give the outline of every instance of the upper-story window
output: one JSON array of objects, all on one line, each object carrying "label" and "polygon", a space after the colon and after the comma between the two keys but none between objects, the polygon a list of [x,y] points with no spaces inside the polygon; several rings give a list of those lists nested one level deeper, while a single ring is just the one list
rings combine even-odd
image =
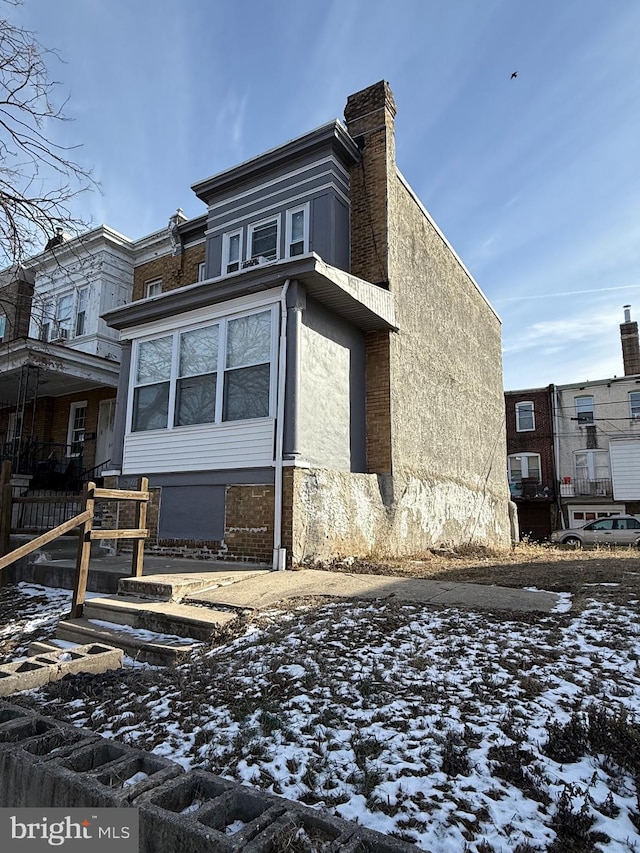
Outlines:
[{"label": "upper-story window", "polygon": [[594,420],[594,409],[593,396],[587,395],[583,395],[575,397],[575,407],[577,422],[584,424],[591,424]]},{"label": "upper-story window", "polygon": [[286,216],[286,254],[288,258],[307,253],[309,249],[309,226],[308,203],[299,207],[288,210]]},{"label": "upper-story window", "polygon": [[53,323],[53,327],[50,331],[50,341],[67,340],[71,335],[72,324],[73,298],[73,293],[68,293],[59,297],[56,303],[55,317]]},{"label": "upper-story window", "polygon": [[85,287],[78,291],[76,306],[75,331],[75,336],[80,336],[86,334],[86,315],[88,303],[88,298],[89,288]]},{"label": "upper-story window", "polygon": [[254,260],[263,257],[269,260],[276,260],[278,256],[279,222],[279,217],[275,217],[249,226],[249,259]]},{"label": "upper-story window", "polygon": [[7,320],[6,315],[0,315],[0,342],[3,341],[6,334]]},{"label": "upper-story window", "polygon": [[535,424],[534,403],[531,401],[523,401],[517,403],[515,408],[516,414],[516,429],[518,432],[531,431],[535,431]]},{"label": "upper-story window", "polygon": [[631,419],[640,419],[640,391],[633,391],[629,393],[629,399],[630,415]]},{"label": "upper-story window", "polygon": [[158,278],[153,280],[146,282],[145,289],[145,296],[148,298],[160,294],[162,291],[162,278]]},{"label": "upper-story window", "polygon": [[206,276],[206,264],[205,262],[201,262],[198,266],[198,281],[204,281]]},{"label": "upper-story window", "polygon": [[540,455],[535,453],[518,453],[507,456],[509,485],[512,495],[519,496],[523,495],[523,480],[528,480],[537,484],[540,480],[540,474],[541,470],[540,461]]},{"label": "upper-story window", "polygon": [[274,312],[270,309],[233,318],[224,318],[214,323],[140,342],[136,346],[131,427],[132,432],[268,417],[271,411],[271,370],[274,333]]},{"label": "upper-story window", "polygon": [[227,274],[239,271],[242,257],[242,230],[238,230],[224,235],[223,240],[223,258],[222,262],[223,274]]}]

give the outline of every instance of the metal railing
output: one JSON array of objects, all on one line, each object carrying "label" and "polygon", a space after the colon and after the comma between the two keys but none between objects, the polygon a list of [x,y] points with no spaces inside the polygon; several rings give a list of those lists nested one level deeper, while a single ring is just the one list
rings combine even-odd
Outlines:
[{"label": "metal railing", "polygon": [[612,497],[613,493],[611,478],[585,479],[587,478],[566,478],[559,483],[559,489],[561,496],[579,496],[602,497]]},{"label": "metal railing", "polygon": [[83,458],[81,446],[72,446],[60,443],[29,440],[15,440],[0,444],[0,463],[6,460],[11,462],[13,473],[31,477],[31,487],[36,488],[63,491],[78,491],[82,489],[82,484],[88,480],[83,478]]}]

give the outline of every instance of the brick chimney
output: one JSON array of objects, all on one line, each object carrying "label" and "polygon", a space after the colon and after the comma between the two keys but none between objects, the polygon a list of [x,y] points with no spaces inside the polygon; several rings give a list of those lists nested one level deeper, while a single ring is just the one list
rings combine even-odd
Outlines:
[{"label": "brick chimney", "polygon": [[351,271],[354,275],[381,286],[388,287],[388,245],[389,241],[388,212],[390,192],[390,181],[395,180],[395,141],[394,122],[396,107],[393,95],[388,83],[384,80],[348,97],[344,113],[348,131],[361,150],[361,161],[352,166],[350,171],[351,191]]},{"label": "brick chimney", "polygon": [[[348,131],[360,149],[362,159],[352,166],[350,172],[351,224],[351,274],[385,288],[389,288],[389,202],[392,197],[391,182],[396,179],[394,122],[396,108],[392,92],[386,81],[381,81],[348,97],[344,113]],[[389,331],[373,331],[365,333],[365,398],[367,470],[371,473],[392,474],[392,440],[390,380],[391,370]]]},{"label": "brick chimney", "polygon": [[622,348],[624,371],[625,376],[640,374],[640,346],[638,330],[638,325],[636,321],[631,321],[630,311],[631,305],[624,305],[624,323],[620,324],[620,332]]}]

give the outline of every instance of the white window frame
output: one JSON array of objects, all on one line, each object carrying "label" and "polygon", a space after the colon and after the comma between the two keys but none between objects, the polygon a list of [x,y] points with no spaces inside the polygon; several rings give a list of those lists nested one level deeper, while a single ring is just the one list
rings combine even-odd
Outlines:
[{"label": "white window frame", "polygon": [[527,452],[509,454],[507,458],[509,482],[517,482],[512,478],[511,467],[511,460],[517,458],[521,460],[521,480],[529,477],[529,464],[528,459],[534,457],[538,459],[538,477],[540,481],[542,475],[541,466],[541,457],[539,453]]},{"label": "white window frame", "polygon": [[0,314],[0,342],[2,342],[6,335],[8,322],[7,324],[7,316],[4,314]]},{"label": "white window frame", "polygon": [[[576,418],[579,424],[591,424],[595,421],[594,404],[594,399],[593,395],[578,395],[574,399]],[[591,402],[590,409],[584,409],[580,407],[578,401],[585,401],[590,400]]]},{"label": "white window frame", "polygon": [[[629,392],[629,415],[632,420],[640,420],[640,390]],[[636,401],[632,400],[635,396]]]},{"label": "white window frame", "polygon": [[[535,431],[535,409],[533,401],[518,401],[515,406],[516,420],[516,432],[522,432]],[[525,407],[530,407],[530,411],[532,423],[532,427],[523,427],[521,424],[521,414]],[[528,415],[529,410],[525,410]]]},{"label": "white window frame", "polygon": [[[73,445],[77,443],[84,443],[84,435],[86,432],[86,412],[88,403],[87,399],[82,401],[77,401],[70,404],[67,435],[67,457],[77,457],[81,455],[79,452],[73,452]],[[85,408],[85,426],[83,430],[83,439],[74,441],[75,423],[76,410]]]},{"label": "white window frame", "polygon": [[[55,304],[55,314],[49,336],[49,340],[66,339],[72,336],[74,327],[75,312],[74,307],[74,293],[71,291],[60,294],[57,298]],[[69,307],[67,316],[62,316],[61,307],[64,301],[68,303]]]},{"label": "white window frame", "polygon": [[201,262],[198,266],[198,282],[203,281],[205,280],[206,270],[206,262]]},{"label": "white window frame", "polygon": [[150,298],[159,294],[162,293],[162,278],[160,277],[147,281],[145,284],[145,298]]},{"label": "white window frame", "polygon": [[[243,262],[243,229],[237,229],[223,234],[222,249],[222,257],[221,272],[223,276],[235,273],[241,271]],[[230,261],[229,256],[230,244],[232,237],[239,237],[238,260]],[[236,270],[228,270],[229,265],[236,264],[238,265]]]},{"label": "white window frame", "polygon": [[[189,430],[223,424],[242,424],[275,417],[276,393],[277,305],[264,305],[250,310],[222,316],[205,321],[137,339],[133,343],[129,387],[126,435],[136,435],[147,432],[161,432],[177,430]],[[225,374],[233,368],[226,368],[227,343],[227,329],[230,321],[261,313],[270,313],[271,337],[269,360],[270,371],[269,388],[269,411],[263,418],[251,418],[243,420],[223,420],[223,399],[225,383]],[[180,336],[186,332],[215,325],[219,326],[216,392],[215,415],[214,421],[197,424],[175,425],[176,392],[179,375],[179,358]],[[172,359],[169,382],[167,426],[154,430],[133,430],[134,404],[135,389],[149,383],[137,383],[136,378],[139,348],[142,343],[172,336]]]},{"label": "white window frame", "polygon": [[292,223],[293,215],[300,212],[304,213],[303,230],[303,251],[299,254],[303,255],[309,253],[309,216],[310,206],[308,202],[299,206],[286,210],[285,241],[285,255],[287,258],[292,257],[297,257],[298,255],[291,255],[292,237]]},{"label": "white window frame", "polygon": [[[74,315],[73,333],[74,337],[79,337],[87,334],[87,328],[86,324],[87,318],[87,311],[89,304],[89,286],[85,286],[78,289],[76,296],[76,301]],[[83,315],[82,324],[82,331],[78,333],[78,326],[81,313]],[[84,308],[82,305],[83,295],[84,297]]]},{"label": "white window frame", "polygon": [[[578,478],[577,459],[577,455],[585,455],[587,459],[588,480],[605,479],[611,479],[611,467],[609,455],[609,451],[602,449],[583,449],[574,452],[574,470],[576,473],[576,478]],[[596,457],[601,459],[606,457],[607,461],[608,474],[606,478],[596,478]]]},{"label": "white window frame", "polygon": [[256,230],[266,226],[274,222],[276,223],[276,234],[275,257],[267,259],[270,262],[274,262],[280,259],[280,251],[281,217],[279,213],[274,215],[267,217],[259,221],[252,223],[248,226],[247,244],[246,251],[246,260],[253,260],[262,256],[252,254],[253,235]]}]

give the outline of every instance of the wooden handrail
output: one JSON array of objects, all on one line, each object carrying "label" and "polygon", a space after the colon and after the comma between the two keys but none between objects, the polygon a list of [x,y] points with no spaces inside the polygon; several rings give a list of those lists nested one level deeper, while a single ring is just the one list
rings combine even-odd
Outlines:
[{"label": "wooden handrail", "polygon": [[0,570],[10,565],[19,559],[27,555],[76,527],[87,522],[94,515],[90,510],[86,510],[81,513],[66,521],[62,524],[31,541],[19,547],[8,554],[0,558]]}]

